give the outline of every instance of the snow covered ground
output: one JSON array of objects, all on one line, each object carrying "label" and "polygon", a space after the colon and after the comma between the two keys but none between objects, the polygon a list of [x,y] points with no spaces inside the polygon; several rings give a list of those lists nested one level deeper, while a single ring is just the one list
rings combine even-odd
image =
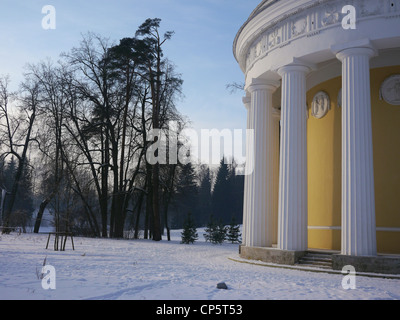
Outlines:
[{"label": "snow covered ground", "polygon": [[[164,240],[158,243],[147,240],[116,240],[106,239],[74,238],[75,251],[72,250],[70,241],[68,240],[65,252],[55,252],[52,248],[45,250],[47,234],[13,234],[0,236],[0,299],[51,300],[109,299],[160,300],[256,300],[273,299],[286,300],[311,299],[320,300],[341,299],[345,300],[364,299],[400,299],[400,280],[356,276],[356,290],[346,290],[342,288],[343,275],[310,272],[269,267],[236,262],[230,259],[240,259],[238,255],[238,245],[229,244],[217,245],[205,243],[201,231],[199,241],[192,245],[180,244],[180,232],[175,230],[171,243]],[[39,276],[45,257],[46,264],[54,266],[56,273],[56,289],[44,290]],[[215,288],[218,282],[225,282],[229,290],[222,290]]]}]

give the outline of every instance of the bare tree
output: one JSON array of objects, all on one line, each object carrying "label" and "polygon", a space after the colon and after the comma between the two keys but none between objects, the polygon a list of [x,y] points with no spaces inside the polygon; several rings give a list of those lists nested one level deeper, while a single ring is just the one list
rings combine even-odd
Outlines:
[{"label": "bare tree", "polygon": [[[184,122],[175,105],[177,97],[181,92],[182,81],[180,75],[176,74],[173,65],[163,57],[163,44],[172,37],[172,32],[159,35],[160,19],[148,19],[139,27],[135,37],[123,39],[116,45],[96,34],[88,33],[77,47],[62,55],[60,63],[54,64],[49,61],[29,66],[22,88],[18,96],[8,92],[8,78],[0,79],[0,163],[12,155],[17,159],[18,167],[8,203],[6,216],[10,215],[21,175],[22,169],[27,162],[29,146],[35,140],[36,154],[47,167],[41,170],[42,186],[40,190],[42,197],[35,225],[34,231],[38,232],[44,211],[49,204],[58,208],[60,216],[65,213],[68,221],[76,218],[71,208],[82,213],[93,234],[118,238],[123,237],[128,213],[136,212],[135,231],[139,228],[140,213],[144,206],[147,214],[145,231],[150,233],[153,240],[161,241],[161,202],[164,210],[164,223],[168,230],[168,206],[174,191],[175,164],[163,167],[161,175],[159,164],[151,165],[144,160],[147,150],[158,138],[151,139],[148,132],[152,129],[167,130],[169,120]],[[10,110],[11,101],[18,107]]]},{"label": "bare tree", "polygon": [[66,97],[63,93],[62,84],[59,80],[59,70],[53,66],[51,62],[47,61],[36,65],[29,65],[27,77],[28,76],[36,81],[39,87],[39,95],[42,103],[39,109],[38,118],[40,123],[38,129],[38,135],[37,139],[40,140],[39,150],[43,153],[42,161],[47,162],[47,176],[52,178],[51,187],[41,203],[36,218],[34,229],[35,233],[39,232],[41,222],[44,210],[52,199],[57,195],[59,187],[63,177],[64,170],[62,156],[62,126],[64,118],[63,114],[65,106]]},{"label": "bare tree", "polygon": [[[42,155],[42,162],[47,163],[46,170],[43,177],[46,184],[50,186],[42,189],[44,198],[40,204],[34,228],[34,232],[38,233],[44,210],[51,201],[60,202],[59,198],[68,199],[64,196],[70,194],[65,190],[66,186],[77,194],[83,203],[92,234],[99,235],[97,220],[93,211],[87,204],[88,202],[82,192],[81,182],[76,176],[77,167],[73,164],[76,159],[68,155],[71,151],[71,141],[64,126],[64,122],[70,120],[66,117],[68,108],[72,104],[77,104],[77,99],[72,82],[73,78],[70,70],[61,64],[55,65],[49,61],[45,61],[38,64],[29,66],[29,75],[38,81],[40,88],[40,99],[42,103],[39,114],[38,140],[40,140],[40,151]],[[59,213],[56,209],[55,216],[57,217]],[[68,229],[68,218],[65,222]],[[61,227],[57,223],[56,228]],[[58,204],[55,208],[60,207]],[[65,207],[63,203],[61,207]]]}]

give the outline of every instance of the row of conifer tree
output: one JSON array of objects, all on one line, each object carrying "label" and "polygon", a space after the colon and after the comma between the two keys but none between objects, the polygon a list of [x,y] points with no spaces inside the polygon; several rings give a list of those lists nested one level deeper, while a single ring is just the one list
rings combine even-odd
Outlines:
[{"label": "row of conifer tree", "polygon": [[[215,244],[221,244],[225,241],[232,243],[241,243],[240,225],[236,223],[234,216],[229,225],[224,225],[220,218],[217,222],[212,214],[206,227],[203,235],[206,241]],[[182,241],[180,243],[187,244],[193,243],[199,239],[198,232],[191,214],[189,213],[185,221],[183,229],[181,235]]]}]

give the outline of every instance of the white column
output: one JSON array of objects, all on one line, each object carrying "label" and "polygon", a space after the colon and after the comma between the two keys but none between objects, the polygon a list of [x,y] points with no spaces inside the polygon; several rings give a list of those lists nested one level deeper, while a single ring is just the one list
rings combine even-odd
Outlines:
[{"label": "white column", "polygon": [[249,127],[254,130],[253,143],[253,151],[249,150],[253,161],[254,169],[252,173],[246,177],[246,186],[247,190],[245,204],[247,210],[246,217],[245,245],[252,247],[271,247],[273,240],[273,225],[272,221],[273,205],[273,145],[272,93],[278,87],[279,83],[263,80],[253,80],[253,83],[249,86],[248,90],[251,94],[251,101]]},{"label": "white column", "polygon": [[250,131],[252,127],[250,120],[251,102],[251,96],[246,95],[242,100],[245,107],[247,111],[247,124],[246,129],[247,127],[246,138],[246,163],[244,187],[244,193],[243,214],[242,237],[242,245],[246,246],[248,222],[249,211],[248,204],[249,193],[248,180],[249,180],[248,175],[251,170],[253,165],[251,155],[252,155],[250,147],[253,143],[252,135],[250,135]]},{"label": "white column", "polygon": [[365,256],[376,255],[376,234],[375,211],[373,158],[371,115],[370,71],[369,60],[376,53],[368,43],[365,47],[355,47],[342,49],[337,51],[337,58],[342,61],[342,234],[341,253],[345,255]]},{"label": "white column", "polygon": [[274,228],[273,233],[273,243],[277,245],[278,237],[278,221],[279,187],[279,171],[280,149],[280,123],[281,113],[279,109],[274,109],[273,112],[273,224]]},{"label": "white column", "polygon": [[306,108],[306,74],[310,71],[309,67],[302,65],[295,64],[281,67],[278,71],[282,78],[281,130],[280,161],[279,190],[278,235],[278,248],[282,250],[290,250],[303,251],[307,250],[308,243],[307,230],[308,209],[307,200],[307,147]]}]

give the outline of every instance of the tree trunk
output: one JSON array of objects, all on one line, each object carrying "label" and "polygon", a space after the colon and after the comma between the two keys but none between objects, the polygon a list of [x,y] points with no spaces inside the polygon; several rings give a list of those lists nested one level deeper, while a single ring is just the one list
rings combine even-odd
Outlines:
[{"label": "tree trunk", "polygon": [[170,234],[170,229],[168,223],[168,205],[169,201],[167,201],[164,206],[164,220],[165,226],[167,233],[167,240],[170,241],[171,241]]},{"label": "tree trunk", "polygon": [[153,214],[153,197],[152,176],[152,172],[153,168],[150,164],[146,163],[147,173],[146,171],[147,177],[146,175],[147,183],[146,208],[145,220],[144,233],[144,239],[148,239],[149,237],[149,230],[151,226],[150,219]]},{"label": "tree trunk", "polygon": [[36,107],[35,105],[29,122],[28,131],[24,143],[22,155],[18,157],[19,163],[18,161],[18,166],[11,192],[10,197],[5,216],[4,221],[4,225],[7,227],[9,223],[9,219],[11,215],[16,198],[20,182],[26,161],[29,144],[31,138],[31,134],[36,114]]},{"label": "tree trunk", "polygon": [[152,187],[153,193],[152,197],[153,199],[153,204],[152,202],[153,208],[153,239],[154,241],[158,241],[162,240],[161,233],[161,226],[159,210],[159,165],[158,163],[153,166],[152,179],[153,189]]},{"label": "tree trunk", "polygon": [[139,229],[140,217],[142,206],[144,196],[144,192],[142,192],[141,196],[140,194],[138,209],[137,208],[137,213],[135,227],[134,239],[138,239],[139,237]]},{"label": "tree trunk", "polygon": [[43,214],[46,207],[51,200],[51,198],[49,197],[42,201],[39,208],[35,223],[34,229],[34,233],[38,233],[39,231],[40,226],[42,221]]},{"label": "tree trunk", "polygon": [[[108,174],[109,168],[108,164],[109,160],[109,148],[108,137],[105,137],[105,145],[103,149],[102,156],[101,180],[101,188],[100,203],[100,207],[102,219],[102,238],[108,238],[107,226],[108,204]],[[104,138],[104,134],[102,132],[102,138]]]}]

